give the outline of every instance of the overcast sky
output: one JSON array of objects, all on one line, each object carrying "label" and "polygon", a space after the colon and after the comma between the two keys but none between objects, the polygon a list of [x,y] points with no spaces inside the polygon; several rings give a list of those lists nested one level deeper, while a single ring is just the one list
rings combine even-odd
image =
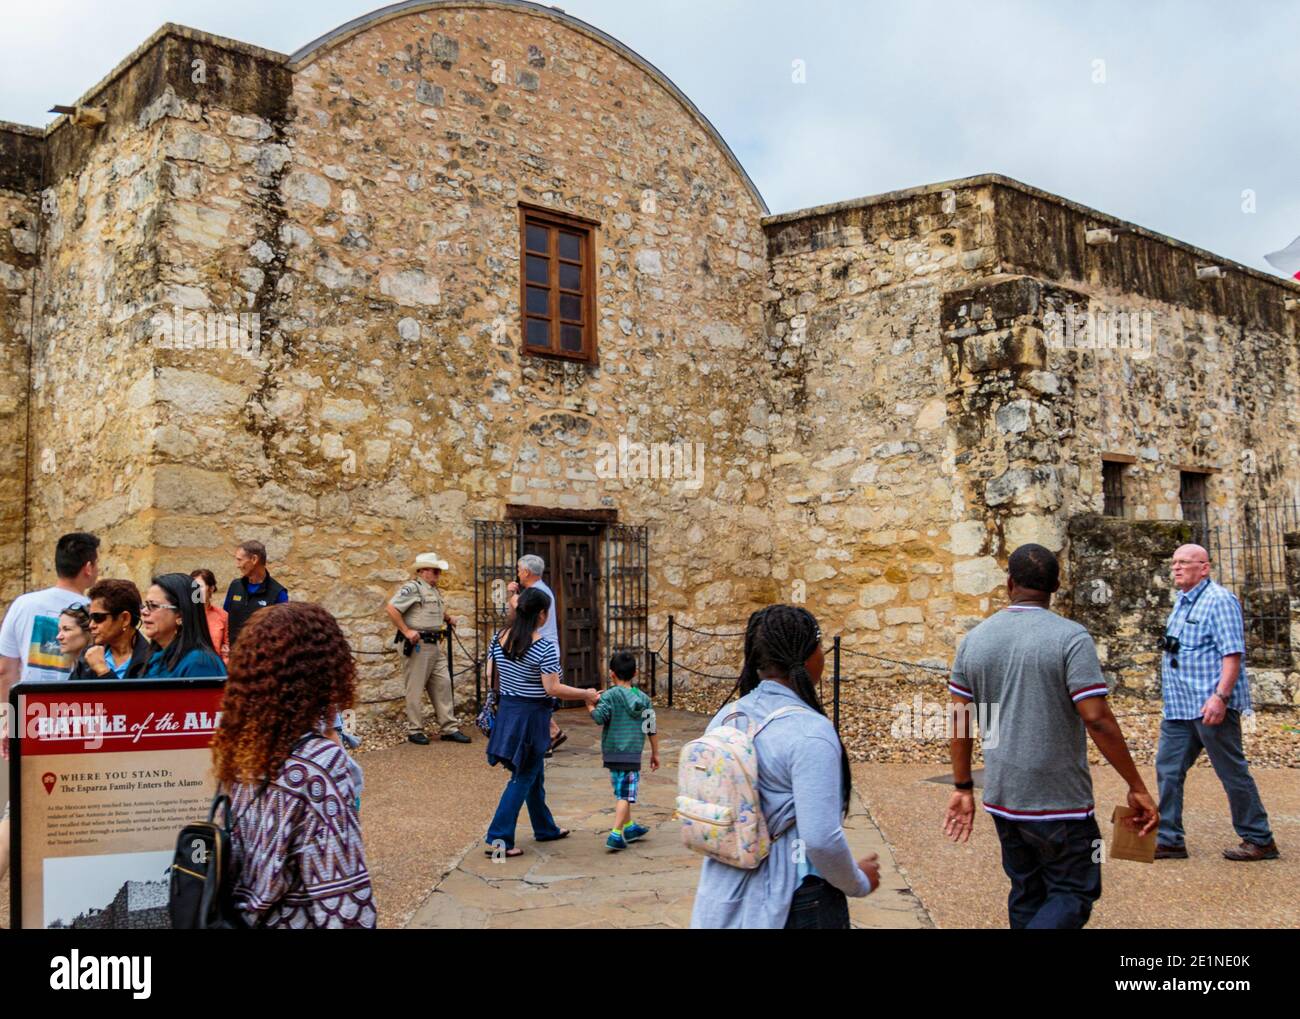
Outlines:
[{"label": "overcast sky", "polygon": [[[735,151],[774,213],[985,172],[999,172],[1264,270],[1263,254],[1286,246],[1300,231],[1300,2],[1040,2],[916,0],[894,3],[803,0],[565,0],[559,6],[620,40],[662,70],[707,116]],[[164,22],[171,21],[288,53],[344,22],[383,4],[359,0],[6,0],[0,44],[0,119],[44,126],[51,104],[71,103]],[[803,61],[805,83],[793,82],[795,60]]]}]

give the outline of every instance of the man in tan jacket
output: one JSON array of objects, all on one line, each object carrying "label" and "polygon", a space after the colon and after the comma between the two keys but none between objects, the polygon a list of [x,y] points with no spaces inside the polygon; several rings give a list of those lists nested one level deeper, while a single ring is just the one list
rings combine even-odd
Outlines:
[{"label": "man in tan jacket", "polygon": [[385,608],[410,650],[409,656],[404,658],[404,670],[408,740],[419,745],[427,745],[431,741],[422,729],[423,692],[427,691],[435,709],[442,740],[470,744],[470,738],[461,732],[455,715],[452,683],[443,642],[450,638],[443,622],[454,628],[457,621],[445,613],[445,605],[437,584],[448,564],[432,552],[417,555],[414,565],[415,579],[402,585]]}]

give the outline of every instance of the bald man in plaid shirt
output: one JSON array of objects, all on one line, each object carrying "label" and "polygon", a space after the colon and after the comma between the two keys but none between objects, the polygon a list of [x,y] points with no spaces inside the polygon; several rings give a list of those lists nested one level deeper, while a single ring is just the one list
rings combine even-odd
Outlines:
[{"label": "bald man in plaid shirt", "polygon": [[1179,592],[1164,632],[1161,674],[1164,707],[1156,765],[1160,793],[1157,859],[1187,858],[1181,815],[1185,774],[1204,749],[1229,799],[1233,826],[1242,841],[1240,846],[1223,850],[1225,859],[1243,862],[1275,859],[1279,856],[1262,802],[1242,749],[1241,714],[1252,710],[1244,661],[1244,638],[1241,606],[1234,595],[1211,579],[1208,551],[1191,543],[1177,549],[1172,560],[1173,582]]}]

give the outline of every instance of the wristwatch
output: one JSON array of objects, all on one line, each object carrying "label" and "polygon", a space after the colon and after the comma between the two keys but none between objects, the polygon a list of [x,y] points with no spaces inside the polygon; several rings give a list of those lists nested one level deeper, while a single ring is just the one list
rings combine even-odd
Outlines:
[{"label": "wristwatch", "polygon": [[1213,692],[1212,696],[1218,697],[1224,705],[1226,707],[1228,704],[1228,698],[1226,697],[1216,688]]},{"label": "wristwatch", "polygon": [[974,779],[963,782],[954,782],[954,789],[961,791],[972,791],[974,787]]}]

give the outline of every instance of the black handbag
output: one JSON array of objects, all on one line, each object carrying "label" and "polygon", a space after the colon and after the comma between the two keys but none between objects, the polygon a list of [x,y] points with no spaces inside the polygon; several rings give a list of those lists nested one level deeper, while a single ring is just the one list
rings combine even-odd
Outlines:
[{"label": "black handbag", "polygon": [[232,929],[245,927],[232,898],[234,879],[231,857],[231,799],[219,791],[212,801],[207,820],[187,824],[179,834],[170,874],[168,911],[173,929]]}]

